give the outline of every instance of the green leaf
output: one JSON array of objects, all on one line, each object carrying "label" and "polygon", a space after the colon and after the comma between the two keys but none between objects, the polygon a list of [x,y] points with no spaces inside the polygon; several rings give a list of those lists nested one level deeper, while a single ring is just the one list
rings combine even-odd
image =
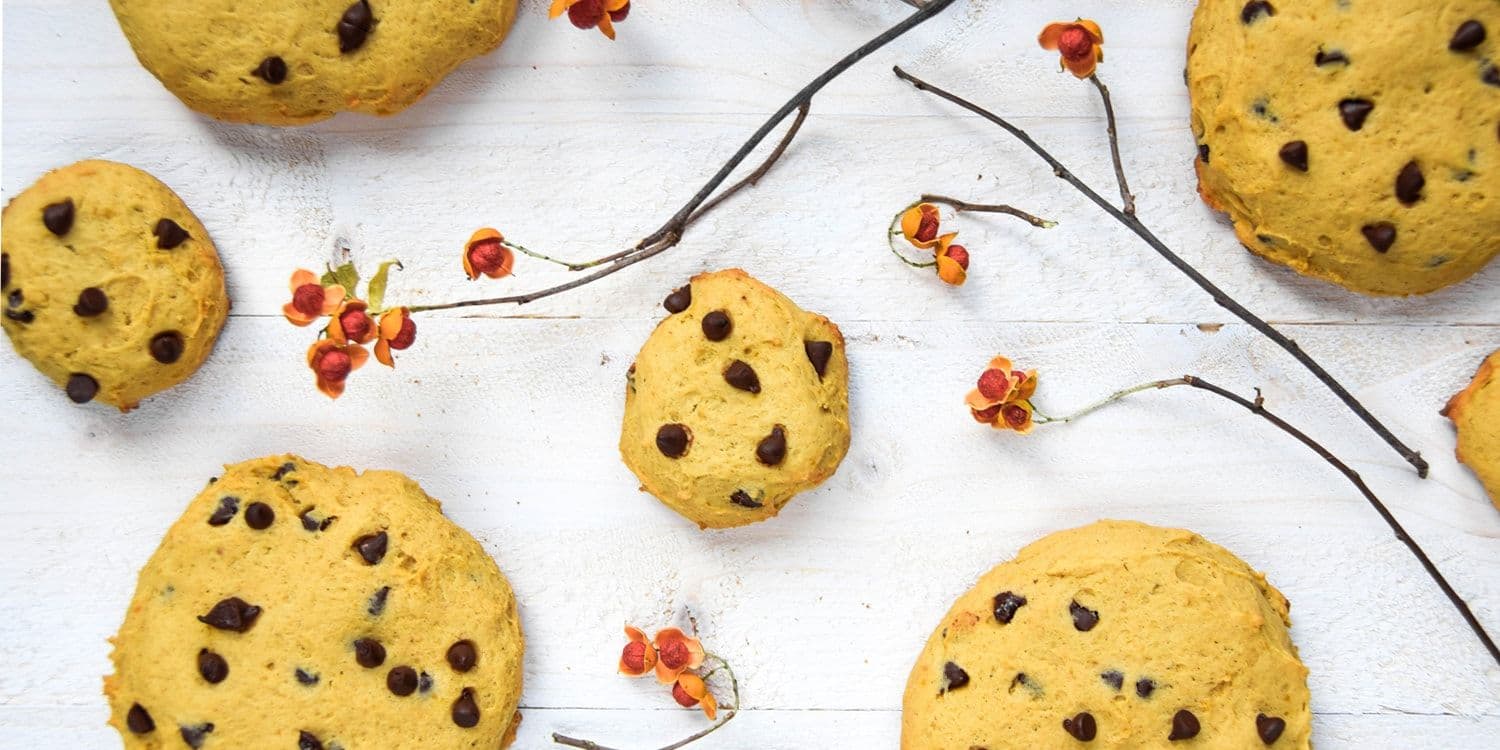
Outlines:
[{"label": "green leaf", "polygon": [[399,270],[404,270],[404,266],[396,259],[381,262],[376,273],[368,285],[368,296],[367,301],[371,310],[378,311],[383,310],[383,300],[386,289],[390,267],[394,265]]},{"label": "green leaf", "polygon": [[343,286],[347,295],[353,297],[357,296],[357,287],[360,280],[359,274],[353,262],[347,262],[335,268],[330,267],[328,273],[323,274],[322,281],[325,285],[336,284]]}]

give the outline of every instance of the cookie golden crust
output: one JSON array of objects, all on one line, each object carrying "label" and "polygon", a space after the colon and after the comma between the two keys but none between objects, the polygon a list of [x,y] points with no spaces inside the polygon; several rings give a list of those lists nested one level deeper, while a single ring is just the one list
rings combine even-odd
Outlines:
[{"label": "cookie golden crust", "polygon": [[52,171],[16,197],[3,209],[4,327],[16,351],[79,403],[96,399],[128,411],[145,398],[191,377],[210,354],[229,308],[222,266],[209,234],[180,198],[153,176],[124,164],[92,159]]},{"label": "cookie golden crust", "polygon": [[1254,254],[1367,295],[1410,295],[1430,292],[1466,279],[1500,253],[1500,6],[1491,0],[1384,0],[1372,3],[1337,3],[1326,0],[1200,0],[1192,22],[1186,72],[1191,99],[1192,128],[1199,145],[1199,191],[1208,205],[1229,215],[1239,240]]},{"label": "cookie golden crust", "polygon": [[698,275],[664,302],[669,313],[643,346],[629,374],[620,449],[625,462],[648,492],[701,527],[723,528],[743,525],[771,518],[796,494],[816,486],[833,474],[849,448],[848,369],[843,339],[837,327],[824,317],[804,311],[785,296],[737,269]]},{"label": "cookie golden crust", "polygon": [[516,16],[516,0],[476,0],[436,3],[419,0],[268,0],[260,3],[237,0],[110,0],[118,20],[142,65],[190,108],[223,121],[291,126],[325,119],[343,110],[388,116],[410,106],[462,62],[495,49],[503,40]]},{"label": "cookie golden crust", "polygon": [[144,568],[111,656],[116,673],[104,680],[113,724],[129,748],[469,748],[492,750],[508,744],[519,721],[523,644],[514,596],[494,562],[473,538],[442,515],[439,504],[401,473],[326,467],[294,456],[273,456],[232,465],[191,503]]},{"label": "cookie golden crust", "polygon": [[1188,531],[1120,521],[1104,521],[1046,536],[988,573],[953,605],[916,661],[903,698],[902,750],[1002,750],[1008,748],[1310,748],[1310,718],[1307,674],[1289,637],[1288,601],[1259,574],[1229,552]]},{"label": "cookie golden crust", "polygon": [[1496,507],[1500,509],[1500,351],[1496,351],[1483,361],[1470,384],[1452,397],[1441,413],[1453,421],[1457,434],[1456,457],[1476,474]]}]

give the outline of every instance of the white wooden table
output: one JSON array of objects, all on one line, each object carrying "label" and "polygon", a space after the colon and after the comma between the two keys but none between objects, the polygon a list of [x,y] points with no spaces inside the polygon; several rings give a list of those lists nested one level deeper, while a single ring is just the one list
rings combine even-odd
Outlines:
[{"label": "white wooden table", "polygon": [[[1349,460],[1405,522],[1494,632],[1500,632],[1500,515],[1453,456],[1453,432],[1437,410],[1500,340],[1500,263],[1461,286],[1415,300],[1365,299],[1252,259],[1195,196],[1182,64],[1191,0],[967,1],[858,66],[819,96],[801,138],[768,178],[697,225],[679,248],[599,284],[529,306],[426,317],[397,371],[367,367],[337,403],[317,393],[301,358],[310,336],[279,316],[290,270],[318,266],[346,245],[362,263],[402,257],[391,300],[440,301],[550,284],[568,274],[523,259],[514,280],[468,284],[459,269],[459,246],[474,227],[493,224],[524,245],[582,259],[617,250],[658,226],[778,104],[831,62],[910,12],[896,0],[639,0],[616,43],[545,20],[543,1],[530,0],[501,51],[465,66],[417,106],[390,120],[350,116],[302,129],[220,125],[189,113],[138,65],[103,0],[4,0],[3,193],[7,200],[48,169],[89,156],[126,161],[153,172],[177,190],[211,230],[227,266],[234,310],[213,357],[193,380],[125,415],[74,406],[14,354],[0,355],[0,746],[118,747],[100,692],[109,646],[141,567],[170,522],[222,463],[289,450],[323,462],[398,469],[414,477],[495,556],[519,594],[528,641],[520,748],[545,748],[553,730],[631,747],[654,747],[704,726],[653,685],[614,674],[623,622],[650,628],[695,617],[708,647],[730,658],[742,681],[745,712],[702,748],[896,748],[906,671],[943,611],[982,572],[1044,533],[1114,516],[1193,528],[1267,572],[1293,602],[1294,636],[1309,667],[1319,747],[1480,747],[1500,744],[1500,672],[1415,562],[1344,479],[1299,445],[1242,411],[1189,390],[1145,395],[1079,423],[1020,439],[973,424],[960,400],[988,357],[1002,352],[1043,371],[1039,403],[1057,413],[1132,383],[1194,371],[1243,392],[1262,386],[1270,404]],[[658,318],[663,295],[695,272],[739,265],[844,327],[852,368],[853,448],[837,475],[770,523],[704,534],[640,492],[615,450],[625,369]],[[1033,42],[1044,22],[1080,14],[1103,23],[1126,160],[1143,216],[1182,254],[1304,345],[1434,466],[1424,482],[1279,350],[1232,318],[998,131],[893,80],[894,62],[1012,115],[1105,194],[1112,190],[1098,99]],[[959,220],[974,259],[969,285],[954,290],[893,260],[882,236],[891,214],[923,191],[1016,204],[1063,222],[1050,232],[976,216]]]}]

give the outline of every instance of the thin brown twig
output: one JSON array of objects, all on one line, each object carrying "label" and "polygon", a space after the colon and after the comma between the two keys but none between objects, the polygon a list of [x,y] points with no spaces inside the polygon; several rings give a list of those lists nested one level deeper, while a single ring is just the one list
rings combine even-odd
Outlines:
[{"label": "thin brown twig", "polygon": [[1356,487],[1396,536],[1417,559],[1427,574],[1439,587],[1496,662],[1500,665],[1500,649],[1474,614],[1467,603],[1453,588],[1419,544],[1415,541],[1357,472],[1317,441],[1265,408],[1259,389],[1254,401],[1196,376],[1185,375],[1181,378],[1159,381],[1119,392],[1111,398],[1068,417],[1052,421],[1067,421],[1134,392],[1185,385],[1214,394],[1237,404],[1258,415],[1312,450],[1341,473]]},{"label": "thin brown twig", "polygon": [[[693,197],[659,228],[631,248],[600,260],[605,267],[580,278],[551,287],[516,295],[440,304],[409,306],[411,312],[420,312],[505,304],[521,305],[571,290],[613,274],[664,252],[679,243],[689,223],[702,214],[701,210],[730,176],[773,130],[795,112],[799,113],[787,135],[761,167],[751,174],[751,178],[727,189],[726,195],[736,192],[746,185],[753,185],[780,157],[806,117],[806,109],[814,96],[831,81],[854,65],[897,38],[934,17],[957,0],[931,0],[907,18],[840,59],[802,88],[765,121]],[[574,264],[586,269],[590,264]]]},{"label": "thin brown twig", "polygon": [[[658,750],[677,750],[709,735],[720,729],[736,716],[741,702],[738,680],[728,662],[716,654],[707,654],[707,658],[717,661],[717,666],[702,676],[705,681],[721,670],[727,674],[731,686],[733,705],[728,708],[724,717],[709,727],[682,739],[657,749]],[[617,750],[590,740],[571,737],[554,732],[552,736],[554,743],[584,750]],[[696,620],[689,619],[693,621],[693,633],[697,633]]]},{"label": "thin brown twig", "polygon": [[1038,228],[1053,228],[1057,223],[1034,215],[1006,204],[984,204],[974,203],[946,196],[931,194],[923,194],[920,198],[921,202],[935,203],[947,205],[957,212],[998,213],[1014,216],[1023,220]]},{"label": "thin brown twig", "polygon": [[1370,428],[1415,468],[1419,476],[1425,478],[1428,474],[1428,465],[1418,452],[1408,447],[1295,342],[1239,303],[1170,249],[1133,214],[1126,214],[1083,182],[1026,132],[995,113],[912,75],[897,66],[893,69],[897,77],[910,83],[920,91],[927,92],[976,114],[1010,133],[1051,166],[1056,176],[1065,181],[1137,235],[1165,259],[1211,296],[1215,303],[1228,310],[1289,353],[1331,391]]},{"label": "thin brown twig", "polygon": [[1121,159],[1115,115],[1109,90],[1102,82],[1096,72],[1088,77],[1101,95],[1105,111],[1107,123],[1107,131],[1115,173],[1122,199],[1122,209],[1125,214],[1135,215],[1135,202],[1133,194],[1129,190]]}]

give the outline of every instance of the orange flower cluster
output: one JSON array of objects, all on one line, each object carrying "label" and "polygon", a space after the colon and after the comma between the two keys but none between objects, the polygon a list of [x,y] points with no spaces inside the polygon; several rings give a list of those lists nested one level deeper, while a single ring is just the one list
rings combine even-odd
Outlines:
[{"label": "orange flower cluster", "polygon": [[644,632],[628,624],[624,630],[628,642],[623,648],[619,662],[619,672],[636,678],[654,672],[659,683],[671,686],[671,694],[677,703],[686,708],[700,707],[709,720],[716,720],[718,704],[701,676],[692,671],[702,667],[707,655],[698,639],[688,636],[679,628],[668,628],[658,631],[654,639],[648,640]]},{"label": "orange flower cluster", "polygon": [[[290,279],[291,300],[282,307],[288,321],[298,326],[308,326],[325,315],[330,319],[318,339],[307,351],[307,365],[314,373],[318,389],[333,399],[343,394],[348,376],[368,361],[369,353],[364,347],[374,341],[375,358],[383,364],[394,368],[393,350],[404,350],[413,344],[417,330],[407,307],[399,307],[379,313],[378,323],[373,316],[377,314],[366,301],[350,296],[344,284],[336,283],[335,271],[321,279],[311,271],[299,268]],[[383,294],[385,266],[377,277]]]},{"label": "orange flower cluster", "polygon": [[1036,390],[1038,379],[1036,370],[1021,371],[1013,368],[1012,363],[1005,357],[995,357],[978,379],[977,387],[967,395],[965,400],[975,420],[1001,430],[1013,430],[1021,434],[1029,433],[1034,427],[1034,408],[1030,401]]},{"label": "orange flower cluster", "polygon": [[925,202],[914,205],[901,214],[900,221],[901,231],[906,240],[916,248],[933,251],[935,258],[935,269],[940,279],[951,285],[962,285],[966,280],[970,259],[967,249],[954,243],[958,232],[940,233],[940,219],[937,206]]},{"label": "orange flower cluster", "polygon": [[598,28],[608,39],[615,40],[614,24],[625,20],[630,10],[630,0],[553,0],[549,13],[549,19],[555,19],[566,13],[574,26],[581,29]]},{"label": "orange flower cluster", "polygon": [[1097,67],[1104,59],[1102,47],[1104,40],[1101,28],[1094,21],[1080,18],[1073,22],[1055,22],[1047,25],[1038,37],[1041,48],[1060,52],[1060,65],[1079,79],[1086,79],[1093,75]]}]

